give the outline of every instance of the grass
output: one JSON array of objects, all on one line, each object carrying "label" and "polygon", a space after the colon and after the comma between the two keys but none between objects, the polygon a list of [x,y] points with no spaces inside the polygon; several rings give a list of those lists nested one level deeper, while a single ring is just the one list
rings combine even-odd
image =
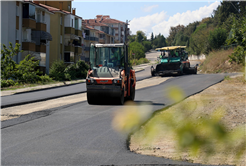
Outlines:
[{"label": "grass", "polygon": [[238,72],[242,72],[243,70],[243,65],[237,64],[234,62],[229,62],[229,54],[230,56],[233,52],[233,49],[228,49],[230,50],[223,50],[215,51],[211,52],[207,57],[206,55],[206,60],[200,65],[199,70],[202,70],[201,73],[221,73]]}]

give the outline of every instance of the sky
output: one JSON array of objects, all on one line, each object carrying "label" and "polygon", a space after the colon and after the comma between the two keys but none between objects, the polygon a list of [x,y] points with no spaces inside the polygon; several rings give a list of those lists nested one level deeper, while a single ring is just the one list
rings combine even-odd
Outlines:
[{"label": "sky", "polygon": [[206,17],[210,17],[215,9],[220,5],[220,1],[213,0],[207,1],[202,0],[200,1],[191,0],[187,1],[183,0],[172,0],[174,1],[166,0],[140,0],[128,0],[124,1],[116,0],[107,0],[109,1],[101,0],[93,0],[89,1],[83,0],[74,0],[72,3],[72,8],[76,8],[76,15],[80,16],[84,19],[92,19],[96,18],[96,15],[110,15],[111,18],[126,22],[126,20],[129,20],[129,27],[132,34],[136,34],[136,31],[141,30],[146,34],[147,38],[150,38],[152,31],[154,35],[158,35],[160,33],[166,37],[168,37],[170,28],[172,26],[183,25],[185,26],[196,21],[200,21]]}]

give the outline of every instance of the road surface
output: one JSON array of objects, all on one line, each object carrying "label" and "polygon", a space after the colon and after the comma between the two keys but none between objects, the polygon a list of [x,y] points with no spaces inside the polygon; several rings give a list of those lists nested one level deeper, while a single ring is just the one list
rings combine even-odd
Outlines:
[{"label": "road surface", "polygon": [[[75,104],[41,112],[38,114],[44,114],[44,117],[39,117],[39,115],[32,115],[38,118],[24,123],[11,126],[10,124],[1,130],[2,134],[2,165],[111,165],[162,164],[191,165],[198,165],[186,162],[169,160],[164,158],[135,154],[129,151],[127,145],[127,138],[120,135],[113,130],[111,124],[114,113],[123,107],[128,107],[130,106],[107,105],[89,105],[86,101]],[[173,104],[165,94],[167,94],[168,87],[175,85],[183,89],[185,93],[185,98],[201,91],[206,88],[223,80],[225,75],[223,74],[211,74],[199,75],[186,75],[172,78],[162,84],[137,90],[135,100],[137,104],[144,102],[153,106],[152,112]],[[9,123],[4,121],[2,124]]]}]

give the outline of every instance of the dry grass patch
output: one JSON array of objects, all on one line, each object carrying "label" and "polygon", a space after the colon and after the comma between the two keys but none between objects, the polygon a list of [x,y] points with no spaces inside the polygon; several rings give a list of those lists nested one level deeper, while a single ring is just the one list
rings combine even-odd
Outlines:
[{"label": "dry grass patch", "polygon": [[229,62],[229,55],[231,55],[232,54],[234,50],[232,49],[228,49],[230,50],[224,50],[214,51],[212,52],[207,56],[205,61],[201,63],[199,70],[201,70],[201,73],[220,73],[237,72],[242,72],[243,70],[243,65],[237,64],[234,62]]}]

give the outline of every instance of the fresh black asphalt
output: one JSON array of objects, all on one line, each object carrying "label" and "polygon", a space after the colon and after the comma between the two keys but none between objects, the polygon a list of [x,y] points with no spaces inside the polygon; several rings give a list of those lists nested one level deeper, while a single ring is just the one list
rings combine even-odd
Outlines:
[{"label": "fresh black asphalt", "polygon": [[[42,90],[33,91],[22,93],[12,95],[4,96],[1,97],[1,108],[3,108],[20,105],[26,104],[30,103],[43,101],[66,96],[78,94],[86,92],[86,84],[84,83],[77,83],[79,84],[65,86],[59,87],[50,88]],[[150,78],[150,69],[149,67],[144,70],[136,73],[137,79],[137,81],[144,80],[142,79]]]},{"label": "fresh black asphalt", "polygon": [[[157,165],[197,165],[199,164],[179,161],[173,161],[168,159],[136,154],[129,151],[127,145],[127,137],[119,134],[112,129],[112,120],[114,113],[123,107],[130,108],[130,106],[106,105],[90,105],[86,102],[80,102],[80,103],[58,108],[50,112],[48,116],[39,118],[23,123],[3,128],[1,131],[2,137],[1,155],[2,165]],[[175,104],[166,97],[168,87],[176,85],[185,91],[185,98],[199,92],[210,86],[224,80],[224,74],[208,74],[206,75],[190,75],[175,77],[158,85],[141,89],[136,91],[136,96],[135,100],[138,105],[144,101],[153,106],[152,109],[153,112],[170,105]]]}]

